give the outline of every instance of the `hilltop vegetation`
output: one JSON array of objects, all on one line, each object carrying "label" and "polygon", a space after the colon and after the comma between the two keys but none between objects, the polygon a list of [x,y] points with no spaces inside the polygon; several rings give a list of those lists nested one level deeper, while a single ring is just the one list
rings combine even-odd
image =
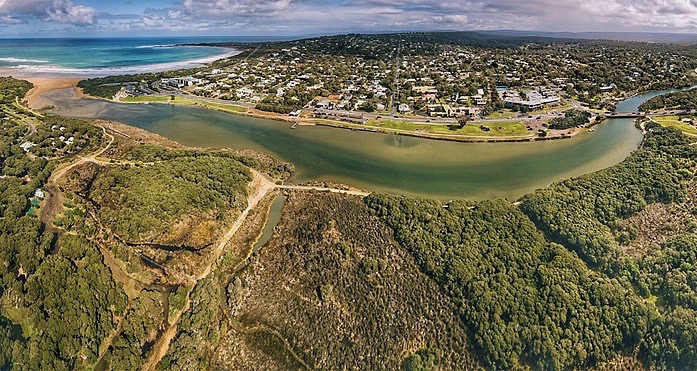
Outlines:
[{"label": "hilltop vegetation", "polygon": [[[90,369],[99,364],[110,369],[133,369],[139,367],[147,356],[166,319],[181,309],[188,291],[173,287],[173,295],[166,295],[168,288],[158,283],[161,272],[145,267],[143,250],[122,245],[113,240],[110,228],[128,230],[131,223],[151,234],[156,228],[170,229],[174,220],[201,215],[214,223],[222,223],[246,202],[246,187],[251,175],[243,162],[285,174],[285,167],[262,157],[242,156],[223,151],[170,150],[140,145],[138,132],[129,136],[112,132],[107,136],[119,136],[110,152],[125,158],[137,151],[153,164],[136,163],[118,159],[102,163],[88,162],[68,171],[69,181],[51,185],[48,179],[55,168],[80,160],[79,153],[86,157],[108,143],[102,140],[103,130],[89,122],[53,117],[36,117],[19,107],[5,107],[12,115],[0,117],[0,163],[2,167],[0,182],[0,351],[0,369],[38,370],[51,369]],[[89,200],[90,192],[110,200],[100,211],[115,219],[104,228],[95,217],[95,205]],[[165,259],[180,265],[201,258],[191,254],[178,255],[172,253]],[[221,229],[194,218],[192,224],[199,222],[216,233]],[[101,187],[97,191],[91,188],[95,182]],[[162,212],[148,219],[159,207]],[[203,211],[198,215],[194,210],[200,206]],[[0,94],[15,94],[10,90]]]},{"label": "hilltop vegetation", "polygon": [[179,370],[195,368],[218,369],[316,369],[366,368],[371,369],[398,369],[402,366],[436,364],[443,369],[462,369],[476,367],[476,362],[470,355],[466,332],[453,312],[456,304],[443,295],[437,286],[421,272],[409,254],[392,239],[389,232],[357,197],[327,194],[292,193],[286,203],[275,236],[242,271],[217,275],[217,279],[199,283],[192,295],[197,310],[186,316],[180,332],[162,363],[165,368]]},{"label": "hilltop vegetation", "polygon": [[246,204],[246,185],[251,179],[251,175],[245,166],[235,159],[201,155],[196,157],[183,156],[142,166],[110,166],[91,180],[91,185],[87,192],[91,200],[101,205],[97,214],[103,224],[109,225],[114,233],[130,242],[158,242],[167,244],[182,240],[199,247],[210,242],[211,232],[216,229],[216,225],[227,218],[229,210],[242,210]]},{"label": "hilltop vegetation", "polygon": [[23,98],[27,92],[33,88],[33,84],[29,82],[24,80],[20,80],[9,77],[0,77],[0,104],[10,104],[15,102],[16,97]]},{"label": "hilltop vegetation", "polygon": [[586,368],[610,359],[617,353],[636,345],[647,327],[646,309],[639,299],[617,283],[589,269],[571,253],[558,244],[548,242],[529,219],[515,207],[503,201],[489,201],[481,203],[451,202],[446,209],[438,202],[391,196],[371,196],[366,201],[395,233],[395,238],[412,253],[423,271],[435,280],[452,300],[458,304],[457,312],[467,326],[477,350],[488,368],[515,368],[529,366],[536,369]]}]

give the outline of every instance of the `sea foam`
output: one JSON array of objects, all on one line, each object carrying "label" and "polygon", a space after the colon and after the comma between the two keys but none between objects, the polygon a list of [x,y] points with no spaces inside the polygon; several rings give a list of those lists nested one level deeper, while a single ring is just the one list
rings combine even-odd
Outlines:
[{"label": "sea foam", "polygon": [[33,76],[52,77],[72,77],[81,78],[102,77],[114,75],[124,75],[146,73],[159,72],[198,67],[222,59],[232,57],[242,52],[235,49],[229,49],[222,53],[208,57],[183,61],[136,66],[111,67],[95,68],[70,68],[52,65],[36,65],[24,64],[4,67],[0,69],[0,76],[5,72],[2,71],[8,72],[16,77],[29,77]]},{"label": "sea foam", "polygon": [[0,62],[15,63],[48,63],[48,61],[44,60],[32,59],[28,59],[9,57],[0,57]]}]

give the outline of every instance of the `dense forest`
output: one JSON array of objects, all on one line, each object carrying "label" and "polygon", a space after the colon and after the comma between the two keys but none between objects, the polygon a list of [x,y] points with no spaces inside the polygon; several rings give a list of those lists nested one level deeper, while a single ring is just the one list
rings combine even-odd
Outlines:
[{"label": "dense forest", "polygon": [[585,111],[575,110],[570,110],[566,112],[563,117],[554,118],[550,120],[548,125],[549,129],[562,130],[579,127],[588,124],[591,117],[591,113]]},{"label": "dense forest", "polygon": [[[30,200],[36,190],[45,184],[55,164],[41,157],[29,156],[20,146],[31,130],[24,121],[12,119],[0,121],[3,127],[0,133],[2,176],[0,184],[0,292],[0,369],[12,368],[22,370],[85,368],[96,362],[101,341],[114,327],[114,318],[126,306],[123,290],[115,283],[98,250],[85,236],[67,235],[57,236],[29,211],[34,207]],[[17,95],[23,96],[30,86],[16,81],[3,81],[1,95],[12,103]],[[84,146],[94,145],[93,140],[100,141],[100,135],[85,139]],[[44,127],[53,125],[52,119],[48,118],[38,124]]]},{"label": "dense forest", "polygon": [[639,109],[642,111],[650,111],[666,109],[689,110],[697,109],[697,89],[692,89],[692,90],[677,92],[658,96],[651,99],[640,105]]},{"label": "dense forest", "polygon": [[27,81],[23,80],[14,79],[10,77],[0,77],[0,104],[6,104],[15,102],[15,97],[23,98],[28,91],[33,88],[33,84]]},{"label": "dense forest", "polygon": [[657,202],[679,202],[685,195],[685,181],[694,176],[697,151],[681,133],[652,125],[642,147],[621,164],[604,171],[559,183],[524,198],[520,209],[502,201],[489,201],[481,203],[452,202],[444,206],[437,202],[390,196],[369,196],[365,202],[395,231],[395,238],[412,253],[423,270],[434,279],[459,306],[458,312],[468,327],[481,358],[488,367],[513,368],[527,365],[537,369],[587,368],[612,359],[619,354],[636,354],[647,365],[680,369],[694,369],[697,365],[695,313],[697,300],[697,271],[694,267],[697,241],[692,233],[667,242],[636,261],[623,255],[620,245],[632,237],[632,231],[617,228],[617,221],[637,213],[649,204]]},{"label": "dense forest", "polygon": [[395,232],[395,238],[412,253],[423,271],[434,279],[457,305],[457,312],[467,326],[481,358],[487,367],[508,369],[529,366],[538,369],[586,368],[611,359],[618,353],[631,349],[638,344],[648,325],[647,310],[639,298],[613,280],[591,270],[562,246],[548,242],[531,221],[515,207],[503,201],[489,201],[481,203],[451,202],[446,209],[438,202],[391,196],[370,196],[366,202]]},{"label": "dense forest", "polygon": [[676,130],[650,123],[646,126],[648,133],[640,149],[636,151],[621,164],[594,174],[568,180],[538,191],[523,198],[521,208],[550,238],[572,249],[590,266],[601,270],[613,276],[622,276],[632,281],[636,280],[637,268],[621,257],[620,243],[631,238],[632,231],[617,228],[617,221],[628,217],[644,209],[648,204],[658,202],[668,203],[678,201],[685,196],[687,180],[693,177],[697,151],[688,138]]}]

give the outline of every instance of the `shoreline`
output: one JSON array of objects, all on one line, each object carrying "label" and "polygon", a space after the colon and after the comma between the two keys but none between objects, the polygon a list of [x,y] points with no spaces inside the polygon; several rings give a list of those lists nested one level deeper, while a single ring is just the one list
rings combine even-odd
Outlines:
[{"label": "shoreline", "polygon": [[[51,91],[72,88],[80,98],[99,100],[115,103],[134,105],[165,105],[197,108],[210,110],[232,115],[275,121],[280,123],[289,124],[292,129],[296,126],[320,126],[346,130],[369,132],[390,135],[397,135],[434,140],[465,143],[520,143],[570,139],[598,124],[593,123],[586,127],[573,130],[569,133],[541,137],[534,134],[526,136],[512,136],[508,137],[496,136],[472,136],[441,134],[416,131],[409,131],[365,125],[353,124],[341,121],[316,118],[295,118],[276,113],[261,111],[241,105],[222,103],[213,103],[222,106],[228,106],[232,108],[241,108],[241,111],[229,110],[205,104],[207,102],[193,97],[182,97],[193,101],[193,103],[145,101],[141,102],[129,102],[92,96],[84,93],[76,85],[81,79],[69,79],[31,78],[31,82],[35,81],[42,82],[54,80],[59,80],[64,83],[74,81],[74,85],[62,86],[58,82],[48,86],[33,94],[33,89],[27,96],[27,100],[31,94],[34,102],[40,102],[41,95]],[[30,108],[40,109],[45,106],[35,107],[30,104]]]},{"label": "shoreline", "polygon": [[[56,90],[73,88],[78,97],[106,101],[114,103],[142,105],[157,104],[191,107],[212,110],[227,114],[275,121],[291,125],[291,129],[297,126],[321,126],[347,130],[368,132],[391,135],[397,135],[442,141],[466,143],[526,143],[570,139],[581,133],[587,132],[598,123],[592,123],[582,128],[577,128],[562,134],[541,137],[533,134],[526,136],[512,136],[508,137],[496,136],[473,136],[453,135],[385,128],[355,124],[340,121],[317,118],[296,118],[276,113],[260,111],[250,107],[222,102],[211,102],[211,106],[198,97],[181,97],[192,101],[192,103],[146,101],[142,102],[125,102],[117,100],[91,96],[83,93],[76,85],[82,78],[44,77],[31,77],[26,80],[36,85],[25,97],[28,106],[33,109],[40,109],[51,105],[42,100],[42,95]],[[229,110],[213,105],[230,106]],[[241,109],[239,112],[235,108]]]},{"label": "shoreline", "polygon": [[245,51],[240,49],[216,47],[220,49],[220,53],[206,57],[181,61],[160,63],[136,66],[128,66],[97,68],[86,68],[82,69],[56,66],[24,66],[23,68],[11,67],[4,67],[0,68],[0,76],[11,76],[17,78],[28,80],[33,79],[79,79],[78,80],[116,75],[126,75],[163,72],[202,67],[223,59],[234,57]]},{"label": "shoreline", "polygon": [[123,104],[144,105],[154,104],[189,107],[205,109],[238,116],[249,117],[280,122],[292,125],[292,129],[296,126],[321,126],[347,130],[368,132],[391,135],[399,135],[426,139],[465,143],[520,143],[569,139],[593,127],[599,123],[592,123],[585,127],[572,129],[570,133],[559,134],[542,137],[532,134],[525,136],[472,136],[441,134],[417,131],[410,131],[366,125],[353,124],[341,121],[317,118],[295,118],[276,113],[261,111],[240,105],[221,103],[216,104],[240,108],[244,111],[228,110],[205,104],[205,101],[195,98],[184,97],[197,102],[189,103],[165,102],[150,101],[140,102],[127,102],[90,96],[84,97]]}]

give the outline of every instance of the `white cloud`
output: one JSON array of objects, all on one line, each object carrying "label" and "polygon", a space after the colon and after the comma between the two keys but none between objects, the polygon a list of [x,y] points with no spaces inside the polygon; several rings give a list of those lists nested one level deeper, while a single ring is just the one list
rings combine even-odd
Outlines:
[{"label": "white cloud", "polygon": [[609,23],[614,19],[616,23],[623,25],[659,27],[666,28],[697,28],[697,0],[592,0],[579,4],[582,10]]},{"label": "white cloud", "polygon": [[47,20],[59,23],[63,23],[77,25],[91,25],[95,23],[97,12],[94,8],[80,5],[76,5],[70,0],[0,0],[0,12],[14,14],[21,14],[35,16]]},{"label": "white cloud", "polygon": [[0,0],[0,12],[13,13],[34,14],[43,12],[45,8],[46,4],[46,0]]},{"label": "white cloud", "polygon": [[188,13],[194,15],[202,15],[214,17],[237,16],[258,16],[271,15],[285,10],[289,10],[293,0],[184,0],[184,10]]},{"label": "white cloud", "polygon": [[[26,19],[30,16],[53,22],[85,26],[97,23],[97,16],[117,29],[116,25],[122,25],[130,30],[145,29],[159,29],[163,31],[234,33],[257,34],[283,33],[287,34],[422,30],[514,29],[552,31],[670,31],[674,32],[697,31],[697,0],[439,0],[192,0],[169,0],[170,7],[155,9],[149,8],[138,14],[122,14],[118,17],[102,13],[92,7],[76,4],[87,0],[0,0],[0,16],[8,15],[5,24]],[[161,4],[161,1],[139,0],[143,5]]]},{"label": "white cloud", "polygon": [[75,5],[69,0],[54,0],[50,6],[46,8],[46,13],[47,19],[61,23],[67,23],[77,25],[94,25],[97,12],[94,8],[79,5]]},{"label": "white cloud", "polygon": [[0,25],[16,25],[26,23],[22,20],[9,15],[4,15],[6,16],[0,16]]},{"label": "white cloud", "polygon": [[147,15],[149,16],[145,16],[141,19],[144,26],[150,28],[162,28],[165,24],[165,18],[163,17],[155,16]]},{"label": "white cloud", "polygon": [[182,12],[177,10],[169,10],[167,14],[168,18],[173,19],[177,19],[181,18],[182,14]]}]

